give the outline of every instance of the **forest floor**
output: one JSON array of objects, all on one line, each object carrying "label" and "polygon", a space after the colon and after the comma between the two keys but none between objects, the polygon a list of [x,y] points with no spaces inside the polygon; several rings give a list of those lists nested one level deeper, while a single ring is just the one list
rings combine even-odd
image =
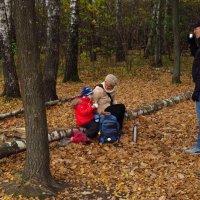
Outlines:
[{"label": "forest floor", "polygon": [[[161,110],[152,114],[138,117],[134,120],[125,120],[123,131],[126,133],[122,135],[120,143],[99,145],[97,141],[94,141],[89,145],[70,143],[63,147],[59,147],[58,142],[53,142],[50,146],[51,166],[50,166],[52,174],[56,179],[63,180],[68,184],[68,187],[54,199],[78,199],[85,200],[89,199],[102,200],[109,199],[116,200],[114,199],[174,200],[196,200],[200,199],[200,180],[195,173],[200,169],[200,156],[186,154],[183,150],[194,144],[197,136],[198,129],[195,111],[195,103],[189,100],[183,102],[173,106],[164,108]],[[57,91],[59,97],[65,98],[75,94],[79,94],[81,87],[86,86],[93,87],[103,79],[107,72],[116,74],[119,78],[118,91],[117,98],[118,102],[125,104],[127,109],[139,108],[156,101],[172,97],[184,92],[193,91],[193,84],[191,78],[190,73],[183,73],[181,76],[182,84],[176,85],[171,84],[172,74],[167,71],[162,70],[157,70],[144,67],[136,70],[132,73],[122,74],[120,70],[116,71],[112,69],[102,72],[96,80],[91,73],[84,72],[81,76],[83,83],[62,83],[61,79],[58,80]],[[75,125],[73,111],[70,107],[70,102],[47,108],[48,124],[49,130],[66,127],[70,127]],[[7,182],[16,178],[23,169],[25,157],[25,153],[21,153],[0,160],[0,182]],[[7,130],[14,129],[17,127],[24,127],[24,120],[23,115],[17,115],[0,121],[0,130]],[[0,112],[1,114],[21,108],[22,104],[21,100],[6,99],[0,96]],[[132,128],[134,123],[138,123],[138,143],[133,145],[132,138]],[[0,191],[0,199],[27,199],[23,197],[16,198],[4,194],[4,191]],[[0,90],[2,90],[2,81],[0,85]]]}]

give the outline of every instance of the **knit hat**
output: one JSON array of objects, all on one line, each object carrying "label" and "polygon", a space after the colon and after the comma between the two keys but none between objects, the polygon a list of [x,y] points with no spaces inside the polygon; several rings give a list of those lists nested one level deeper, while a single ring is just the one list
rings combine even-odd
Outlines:
[{"label": "knit hat", "polygon": [[193,30],[194,29],[198,27],[200,27],[200,21],[196,21],[198,22],[193,23],[192,28],[193,26]]},{"label": "knit hat", "polygon": [[84,96],[90,96],[88,95],[93,94],[93,91],[91,89],[87,87],[83,87],[81,91],[81,95]]},{"label": "knit hat", "polygon": [[115,76],[112,74],[108,74],[105,79],[105,82],[112,85],[113,86],[115,86],[117,84],[117,80],[116,76]]}]

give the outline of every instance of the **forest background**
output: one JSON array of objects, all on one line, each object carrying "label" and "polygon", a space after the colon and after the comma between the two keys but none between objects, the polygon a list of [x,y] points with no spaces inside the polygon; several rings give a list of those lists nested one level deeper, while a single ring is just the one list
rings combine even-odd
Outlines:
[{"label": "forest background", "polygon": [[[127,110],[139,108],[151,103],[193,90],[191,75],[192,58],[187,43],[187,35],[191,31],[192,24],[199,19],[200,1],[177,1],[159,0],[151,1],[109,0],[97,0],[45,1],[37,0],[30,10],[26,11],[24,15],[35,8],[36,14],[35,23],[37,27],[31,31],[37,40],[27,41],[27,48],[31,48],[38,44],[37,53],[40,59],[36,56],[35,60],[42,72],[42,78],[36,80],[40,87],[42,80],[44,85],[43,91],[46,102],[70,97],[79,94],[81,87],[86,86],[93,88],[97,83],[101,82],[108,73],[114,73],[119,79],[117,100],[126,105]],[[69,185],[55,198],[60,199],[159,199],[198,199],[200,195],[199,190],[199,181],[197,175],[199,168],[199,158],[184,154],[184,149],[192,144],[195,140],[198,128],[195,113],[195,104],[191,101],[186,101],[172,107],[168,107],[154,114],[141,116],[135,119],[126,119],[121,143],[117,145],[106,145],[102,147],[95,142],[88,146],[71,143],[64,147],[58,147],[58,142],[51,143],[49,165],[45,163],[42,167],[35,162],[35,170],[31,170],[34,166],[27,162],[24,152],[1,160],[0,179],[3,184],[14,182],[15,190],[10,193],[5,188],[1,190],[0,196],[4,199],[28,199],[28,197],[14,197],[13,194],[22,195],[40,196],[39,192],[28,194],[22,190],[22,182],[28,177],[33,187],[33,180],[38,180],[45,184],[51,180],[51,175],[58,180],[63,180]],[[0,120],[2,142],[12,141],[12,138],[6,138],[4,133],[13,134],[26,127],[27,141],[31,138],[33,143],[39,139],[38,133],[38,126],[33,122],[25,125],[26,116],[32,116],[26,108],[35,102],[26,102],[22,104],[20,88],[27,82],[26,77],[33,79],[37,74],[31,70],[35,64],[31,62],[26,72],[22,70],[23,50],[22,43],[17,43],[29,29],[21,26],[19,13],[13,9],[21,4],[18,0],[14,6],[6,1],[0,5],[1,27],[5,27],[1,32],[1,80],[0,89],[2,93],[0,100],[0,113],[4,114],[21,108],[25,105],[25,116],[21,114]],[[73,111],[70,107],[70,101],[47,108],[47,121],[48,131],[75,126]],[[139,138],[136,146],[132,141],[132,128],[136,123],[139,130]],[[27,151],[28,159],[32,160],[36,159],[40,160],[41,149],[39,147],[37,152]],[[48,181],[42,177],[41,167],[45,172],[49,167]],[[10,15],[4,15],[9,4],[11,9]],[[22,97],[26,97],[28,92],[24,90]],[[32,91],[32,98],[38,95]],[[48,157],[49,153],[45,148],[45,153]],[[54,189],[48,195],[54,195]],[[45,138],[42,138],[40,143],[44,142]],[[12,76],[8,75],[12,70]],[[40,131],[40,135],[46,135]],[[20,80],[18,84],[18,75]],[[45,126],[41,129],[45,130]]]}]

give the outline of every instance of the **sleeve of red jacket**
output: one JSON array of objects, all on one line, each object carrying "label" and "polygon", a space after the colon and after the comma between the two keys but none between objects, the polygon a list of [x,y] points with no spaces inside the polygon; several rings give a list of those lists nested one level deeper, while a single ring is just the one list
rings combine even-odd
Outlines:
[{"label": "sleeve of red jacket", "polygon": [[94,111],[96,110],[91,107],[87,107],[89,106],[82,104],[77,105],[77,108],[76,108],[80,115],[84,116],[89,115],[91,115],[89,114],[96,112]]}]

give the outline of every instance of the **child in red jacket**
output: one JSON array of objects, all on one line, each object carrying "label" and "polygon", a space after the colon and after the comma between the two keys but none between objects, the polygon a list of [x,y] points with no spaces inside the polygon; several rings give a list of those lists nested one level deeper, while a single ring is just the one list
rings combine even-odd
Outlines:
[{"label": "child in red jacket", "polygon": [[93,103],[91,99],[93,92],[90,88],[86,87],[84,87],[81,92],[81,95],[82,97],[74,99],[72,102],[72,106],[75,110],[75,116],[77,125],[82,127],[86,128],[85,134],[90,138],[95,138],[98,134],[99,129],[99,125],[96,121],[95,123],[94,115],[97,111],[98,104]]}]

